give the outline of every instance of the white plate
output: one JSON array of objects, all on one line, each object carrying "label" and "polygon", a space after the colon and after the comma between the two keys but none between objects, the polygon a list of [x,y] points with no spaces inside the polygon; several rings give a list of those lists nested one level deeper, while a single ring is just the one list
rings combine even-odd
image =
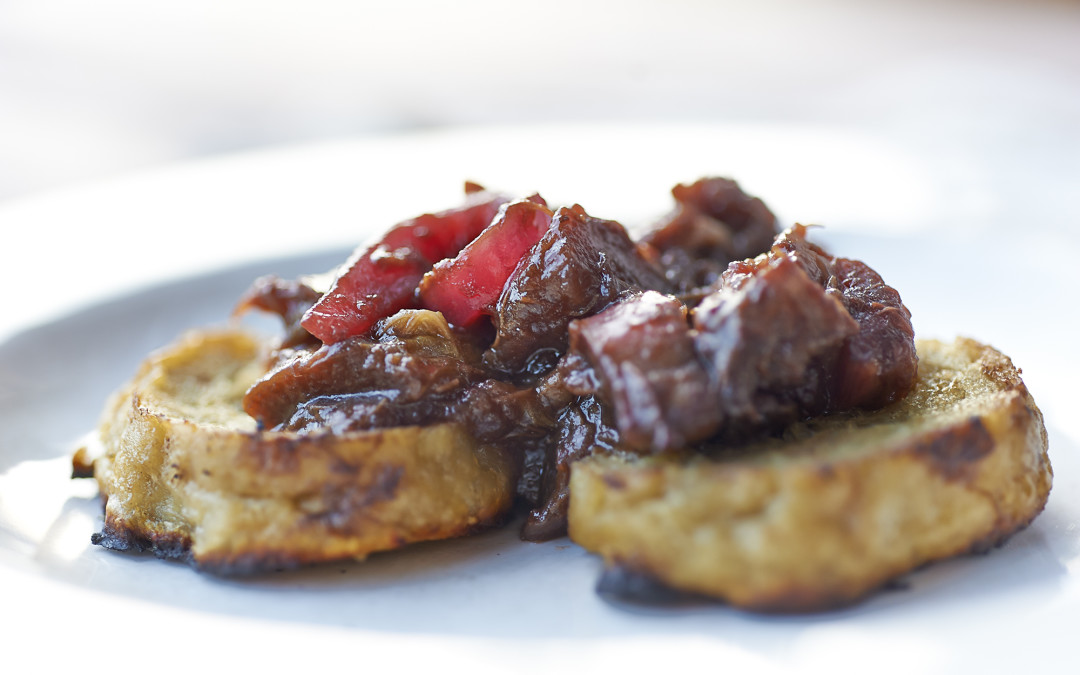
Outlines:
[{"label": "white plate", "polygon": [[[1080,619],[1076,426],[1066,416],[1075,406],[1076,361],[1061,358],[1071,340],[1051,311],[1061,298],[1040,289],[1076,281],[1056,266],[1022,264],[1024,275],[1001,275],[1018,253],[1030,259],[1054,233],[1031,228],[1002,246],[995,237],[971,238],[974,228],[935,177],[932,158],[913,156],[878,140],[803,129],[756,127],[546,127],[466,131],[340,143],[189,165],[0,208],[0,221],[30,238],[19,255],[6,255],[4,287],[32,278],[34,288],[0,325],[0,584],[6,652],[99,667],[197,667],[195,654],[220,653],[247,667],[311,667],[322,659],[359,668],[439,666],[464,659],[480,670],[538,671],[576,667],[651,669],[706,663],[733,671],[867,668],[879,673],[1060,668]],[[667,207],[669,185],[707,173],[731,174],[788,218],[829,224],[823,238],[837,254],[864,258],[902,291],[922,335],[972,334],[1013,355],[1047,414],[1056,482],[1047,510],[1031,527],[988,556],[951,561],[911,574],[905,590],[878,594],[854,608],[812,616],[762,617],[712,605],[652,609],[608,604],[593,592],[600,563],[569,542],[521,543],[512,527],[469,539],[418,546],[355,565],[336,565],[249,580],[222,580],[197,574],[183,565],[105,551],[88,544],[101,519],[92,481],[68,481],[69,454],[95,423],[106,394],[130,375],[143,355],[191,326],[221,322],[248,281],[267,271],[290,275],[326,269],[340,261],[351,244],[403,217],[453,204],[465,177],[511,191],[539,190],[552,201],[579,201],[593,214],[641,223]],[[985,231],[1000,233],[1008,224],[982,218]]]}]

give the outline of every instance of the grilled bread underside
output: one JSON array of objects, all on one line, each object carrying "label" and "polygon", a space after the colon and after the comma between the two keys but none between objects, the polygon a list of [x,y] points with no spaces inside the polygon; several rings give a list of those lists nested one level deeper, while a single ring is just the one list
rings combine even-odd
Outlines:
[{"label": "grilled bread underside", "polygon": [[1042,416],[1009,358],[967,338],[950,344],[918,340],[920,363],[916,389],[903,400],[876,412],[830,417],[794,427],[782,439],[736,449],[710,448],[704,453],[644,459],[612,456],[590,458],[571,467],[569,526],[571,540],[602,556],[609,567],[646,576],[668,587],[719,598],[739,607],[767,611],[817,610],[850,603],[901,574],[934,560],[995,547],[1027,524],[1044,508],[1053,480]]}]

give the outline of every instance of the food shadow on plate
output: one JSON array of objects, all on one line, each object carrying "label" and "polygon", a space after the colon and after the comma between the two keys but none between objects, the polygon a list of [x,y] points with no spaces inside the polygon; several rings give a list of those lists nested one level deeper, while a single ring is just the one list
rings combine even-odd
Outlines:
[{"label": "food shadow on plate", "polygon": [[624,633],[645,635],[666,634],[721,640],[773,660],[783,660],[808,648],[806,639],[856,632],[866,644],[883,643],[938,644],[956,628],[956,639],[964,641],[984,617],[1008,616],[1010,625],[1038,621],[1041,611],[1059,595],[1068,570],[1051,552],[1051,533],[1037,523],[1014,537],[1000,549],[944,561],[899,577],[856,604],[811,613],[777,614],[747,612],[694,597],[681,597],[673,604],[651,604],[610,597],[605,600],[628,620],[622,622]]},{"label": "food shadow on plate", "polygon": [[[814,614],[767,615],[745,612],[702,598],[659,598],[661,602],[626,602],[595,591],[602,564],[565,538],[538,545],[518,541],[517,522],[470,538],[422,544],[371,556],[366,562],[333,564],[243,578],[219,578],[199,573],[183,563],[159,560],[150,555],[124,555],[89,545],[89,533],[101,525],[99,499],[84,494],[67,496],[32,560],[38,571],[63,582],[167,606],[242,618],[333,626],[367,631],[512,639],[531,638],[587,639],[631,635],[696,635],[738,643],[743,648],[776,654],[795,644],[803,630],[852,621],[863,627],[888,626],[899,616],[991,610],[998,606],[1016,607],[1015,597],[1034,609],[1052,598],[1065,578],[1066,563],[1077,554],[1076,515],[1066,498],[1053,502],[1041,518],[998,550],[939,563],[915,572],[857,605]],[[1071,481],[1071,464],[1066,462],[1059,473]]]},{"label": "food shadow on plate", "polygon": [[[720,636],[753,650],[784,650],[806,629],[851,621],[867,627],[890,624],[896,617],[931,609],[936,612],[992,611],[996,605],[1014,606],[1017,596],[1034,608],[1052,598],[1066,577],[1066,561],[1077,554],[1077,543],[1067,526],[1076,520],[1066,507],[1054,508],[999,549],[931,565],[906,576],[858,604],[818,613],[790,615],[758,614],[738,610],[704,598],[662,595],[635,601],[597,590],[603,565],[565,538],[537,545],[518,540],[516,522],[473,537],[416,545],[372,556],[365,562],[330,563],[304,569],[237,578],[219,578],[200,573],[180,562],[158,560],[150,555],[124,555],[88,545],[87,515],[94,514],[94,527],[100,526],[100,504],[91,497],[69,497],[49,536],[70,540],[72,529],[82,528],[84,547],[75,558],[38,556],[38,563],[48,567],[47,574],[61,581],[175,607],[237,617],[390,632],[470,636],[474,637],[589,639],[631,634]],[[550,622],[552,616],[565,616],[565,620]]]}]

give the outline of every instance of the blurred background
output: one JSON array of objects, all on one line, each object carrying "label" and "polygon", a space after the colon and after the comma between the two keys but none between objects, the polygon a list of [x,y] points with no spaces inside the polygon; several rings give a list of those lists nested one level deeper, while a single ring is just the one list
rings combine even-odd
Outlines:
[{"label": "blurred background", "polygon": [[[932,152],[963,198],[966,178],[986,163],[1003,167],[993,187],[1007,193],[1022,184],[1023,200],[1050,199],[1076,187],[1080,149],[1080,1],[916,0],[869,2],[850,0],[623,0],[551,0],[543,2],[400,0],[393,2],[334,0],[0,0],[0,202],[37,192],[187,159],[286,144],[464,125],[600,121],[673,121],[806,124],[864,131],[916,151]],[[1034,164],[1044,169],[1038,185],[1029,185],[1021,174]]]},{"label": "blurred background", "polygon": [[1073,411],[1080,359],[1071,358],[1080,318],[1060,309],[1064,295],[1080,285],[1080,271],[1062,246],[1080,231],[1080,0],[550,0],[546,2],[398,0],[0,0],[0,282],[23,289],[31,278],[34,302],[10,302],[0,320],[0,334],[151,282],[179,278],[253,259],[354,245],[364,230],[455,203],[464,177],[510,191],[540,190],[555,200],[581,200],[594,212],[629,223],[668,208],[670,183],[725,171],[765,199],[783,219],[826,224],[823,237],[851,236],[834,249],[867,260],[902,290],[923,335],[975,334],[1015,357],[1051,409]]}]

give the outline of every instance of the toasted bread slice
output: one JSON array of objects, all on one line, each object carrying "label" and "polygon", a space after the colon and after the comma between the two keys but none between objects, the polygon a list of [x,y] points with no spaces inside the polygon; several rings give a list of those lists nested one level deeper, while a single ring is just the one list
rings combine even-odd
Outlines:
[{"label": "toasted bread slice", "polygon": [[502,519],[513,503],[516,475],[514,463],[499,449],[479,445],[457,424],[395,428],[361,433],[300,435],[256,430],[255,422],[241,411],[241,399],[246,389],[265,372],[265,350],[257,340],[242,332],[196,332],[148,358],[130,384],[110,401],[100,432],[103,453],[93,461],[93,474],[106,501],[104,529],[94,541],[110,548],[149,550],[160,556],[186,558],[202,569],[221,574],[243,573],[323,561],[364,558],[368,554],[416,542],[464,535]]},{"label": "toasted bread slice", "polygon": [[608,565],[650,577],[669,587],[724,599],[733,605],[760,611],[818,610],[848,604],[895,577],[931,561],[993,547],[1029,523],[1044,508],[1053,480],[1042,416],[1010,360],[990,347],[962,338],[951,344],[919,340],[920,367],[916,389],[905,399],[877,412],[826,418],[791,429],[785,438],[734,450],[715,449],[707,455],[650,458],[596,457],[573,464],[570,488],[569,529],[571,540],[602,556]]}]

